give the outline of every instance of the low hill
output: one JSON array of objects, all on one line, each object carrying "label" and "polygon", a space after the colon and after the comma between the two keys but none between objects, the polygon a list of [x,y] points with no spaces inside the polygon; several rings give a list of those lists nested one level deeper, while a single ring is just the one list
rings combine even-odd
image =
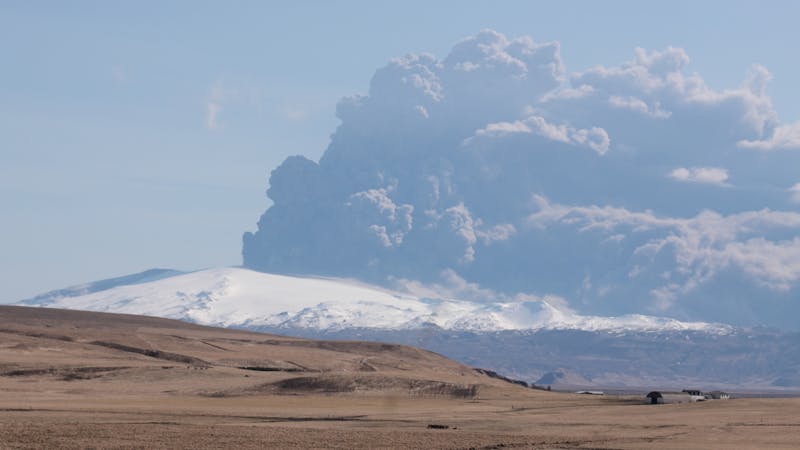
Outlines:
[{"label": "low hill", "polygon": [[371,342],[311,340],[229,329],[206,327],[168,319],[139,316],[26,307],[0,306],[0,388],[18,389],[31,383],[51,389],[74,389],[78,380],[81,389],[101,395],[104,391],[118,393],[132,391],[154,393],[168,392],[204,396],[231,396],[264,393],[315,392],[399,393],[413,395],[475,396],[479,387],[509,385],[435,353],[407,346]]}]

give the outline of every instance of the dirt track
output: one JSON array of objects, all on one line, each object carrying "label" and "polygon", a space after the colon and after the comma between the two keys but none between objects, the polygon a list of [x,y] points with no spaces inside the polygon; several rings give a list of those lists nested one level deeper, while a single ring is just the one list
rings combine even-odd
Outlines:
[{"label": "dirt track", "polygon": [[436,354],[402,346],[367,343],[309,341],[230,330],[214,329],[159,319],[87,313],[0,307],[0,448],[476,448],[759,448],[797,448],[800,443],[800,399],[742,399],[701,403],[649,406],[619,398],[552,393],[527,389],[485,376]]}]

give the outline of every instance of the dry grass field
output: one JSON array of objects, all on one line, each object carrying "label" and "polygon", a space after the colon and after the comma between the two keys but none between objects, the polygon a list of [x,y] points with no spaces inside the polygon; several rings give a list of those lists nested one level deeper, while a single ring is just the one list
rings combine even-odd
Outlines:
[{"label": "dry grass field", "polygon": [[431,352],[398,345],[360,342],[311,341],[242,331],[210,328],[157,318],[0,306],[0,448],[487,448],[582,448],[605,449],[654,448],[674,449],[743,448],[800,448],[800,399],[740,399],[689,404],[646,405],[633,398],[556,393],[527,389],[483,374]]}]

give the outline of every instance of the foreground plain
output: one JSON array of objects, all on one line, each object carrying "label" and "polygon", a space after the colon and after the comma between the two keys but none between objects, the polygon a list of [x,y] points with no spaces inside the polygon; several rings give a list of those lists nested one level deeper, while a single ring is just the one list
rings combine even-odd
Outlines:
[{"label": "foreground plain", "polygon": [[34,308],[0,307],[0,448],[264,448],[588,448],[607,449],[650,448],[797,448],[800,443],[800,399],[741,399],[690,404],[646,406],[637,398],[585,396],[527,389],[484,374],[433,353],[405,346],[375,343],[307,340],[241,331],[204,327],[157,318]]}]

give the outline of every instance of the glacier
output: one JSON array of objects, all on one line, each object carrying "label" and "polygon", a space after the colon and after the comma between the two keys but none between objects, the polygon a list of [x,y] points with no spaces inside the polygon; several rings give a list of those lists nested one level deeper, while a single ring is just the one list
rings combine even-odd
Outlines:
[{"label": "glacier", "polygon": [[[581,315],[544,299],[512,301],[472,301],[433,295],[421,296],[406,292],[394,291],[348,279],[305,277],[265,273],[236,267],[206,269],[187,273],[173,271],[156,278],[129,276],[119,278],[119,285],[110,280],[50,292],[16,303],[21,305],[154,316],[182,320],[205,325],[245,328],[293,328],[317,330],[369,329],[386,330],[407,330],[432,327],[453,331],[488,332],[516,330],[570,330],[623,332],[628,331],[699,331],[720,334],[730,333],[732,326],[716,323],[678,321],[674,319],[636,314],[613,317]],[[101,286],[91,290],[85,286]]]}]

